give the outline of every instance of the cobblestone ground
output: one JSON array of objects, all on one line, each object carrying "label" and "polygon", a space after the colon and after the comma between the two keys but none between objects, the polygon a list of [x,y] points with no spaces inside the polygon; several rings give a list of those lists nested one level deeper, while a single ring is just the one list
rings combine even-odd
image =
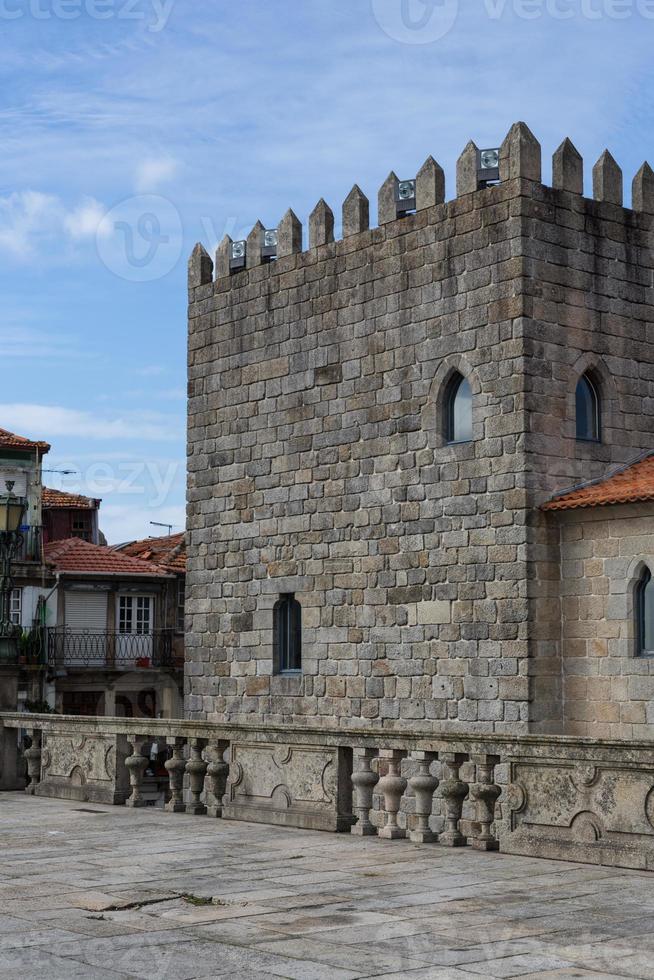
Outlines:
[{"label": "cobblestone ground", "polygon": [[28,798],[20,794],[0,795],[0,978],[152,978],[158,980],[204,977],[354,980],[359,977],[470,978],[654,977],[654,877],[650,874],[412,844],[291,830],[187,816]]}]

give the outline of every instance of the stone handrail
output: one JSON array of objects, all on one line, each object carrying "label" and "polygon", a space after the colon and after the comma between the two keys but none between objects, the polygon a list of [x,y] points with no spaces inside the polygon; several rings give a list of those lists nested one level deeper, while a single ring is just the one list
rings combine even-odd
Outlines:
[{"label": "stone handrail", "polygon": [[[135,719],[2,713],[1,718],[0,789],[19,788],[21,758],[29,776],[27,793],[140,807],[153,800],[149,788],[153,757],[164,757],[166,810],[335,831],[459,847],[470,843],[474,848],[643,868],[654,868],[654,741],[624,741],[535,734],[440,733],[416,726],[408,732],[234,722],[215,723],[165,719]],[[18,749],[18,732],[27,732],[31,745],[21,753]]]},{"label": "stone handrail", "polygon": [[455,732],[438,732],[412,722],[410,733],[381,729],[340,728],[266,723],[225,722],[221,723],[173,719],[162,719],[0,712],[0,726],[15,729],[37,728],[43,731],[75,730],[83,733],[175,736],[185,738],[231,738],[234,734],[283,743],[296,739],[312,744],[337,746],[346,743],[353,747],[374,747],[383,744],[411,751],[418,750],[435,751],[446,746],[456,746],[467,752],[493,749],[498,754],[520,754],[521,748],[532,754],[534,750],[557,754],[573,749],[592,758],[600,748],[618,758],[644,762],[654,759],[654,739],[628,740],[545,734],[506,735],[493,733]]}]

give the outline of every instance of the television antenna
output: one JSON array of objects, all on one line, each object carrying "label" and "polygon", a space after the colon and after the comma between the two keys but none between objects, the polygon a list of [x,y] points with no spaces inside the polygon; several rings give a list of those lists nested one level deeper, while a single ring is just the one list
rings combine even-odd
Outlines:
[{"label": "television antenna", "polygon": [[171,524],[152,521],[149,521],[150,525],[153,526],[165,528],[168,530],[168,536],[171,536],[174,525]]}]

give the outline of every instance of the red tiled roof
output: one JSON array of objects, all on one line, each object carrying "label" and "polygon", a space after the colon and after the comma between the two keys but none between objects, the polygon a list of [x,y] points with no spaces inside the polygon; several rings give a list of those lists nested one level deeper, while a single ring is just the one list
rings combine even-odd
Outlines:
[{"label": "red tiled roof", "polygon": [[185,533],[181,532],[173,535],[162,537],[154,537],[132,542],[119,546],[121,553],[149,562],[176,573],[184,573],[186,569],[186,546]]},{"label": "red tiled roof", "polygon": [[90,498],[80,495],[43,487],[42,490],[42,507],[48,508],[89,509],[98,509],[101,500],[94,498]]},{"label": "red tiled roof", "polygon": [[96,545],[79,538],[70,538],[47,543],[44,547],[45,557],[48,564],[53,565],[56,571],[69,573],[159,577],[167,575],[164,569],[154,567],[149,563],[118,552],[107,546]]},{"label": "red tiled roof", "polygon": [[0,448],[23,449],[35,449],[45,453],[49,452],[51,447],[47,442],[41,441],[33,441],[9,431],[5,429],[0,428]]},{"label": "red tiled roof", "polygon": [[654,501],[654,451],[646,456],[599,480],[563,492],[544,504],[542,509],[549,511],[570,509],[647,501]]}]

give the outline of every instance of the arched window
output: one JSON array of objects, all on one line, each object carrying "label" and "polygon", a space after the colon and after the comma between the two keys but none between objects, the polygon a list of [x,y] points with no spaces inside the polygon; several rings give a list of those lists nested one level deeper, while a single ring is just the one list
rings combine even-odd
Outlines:
[{"label": "arched window", "polygon": [[635,604],[636,614],[636,655],[641,656],[654,656],[654,584],[650,570],[645,568],[636,587],[636,600]]},{"label": "arched window", "polygon": [[301,631],[301,606],[292,594],[281,595],[273,609],[273,656],[276,673],[292,673],[299,672],[302,667]]},{"label": "arched window", "polygon": [[445,438],[448,443],[456,443],[469,441],[473,438],[472,415],[472,391],[468,380],[457,372],[451,379],[446,389],[445,398]]},{"label": "arched window", "polygon": [[600,418],[600,400],[597,386],[589,375],[585,373],[579,379],[576,390],[576,439],[582,441],[599,442],[601,437]]}]

